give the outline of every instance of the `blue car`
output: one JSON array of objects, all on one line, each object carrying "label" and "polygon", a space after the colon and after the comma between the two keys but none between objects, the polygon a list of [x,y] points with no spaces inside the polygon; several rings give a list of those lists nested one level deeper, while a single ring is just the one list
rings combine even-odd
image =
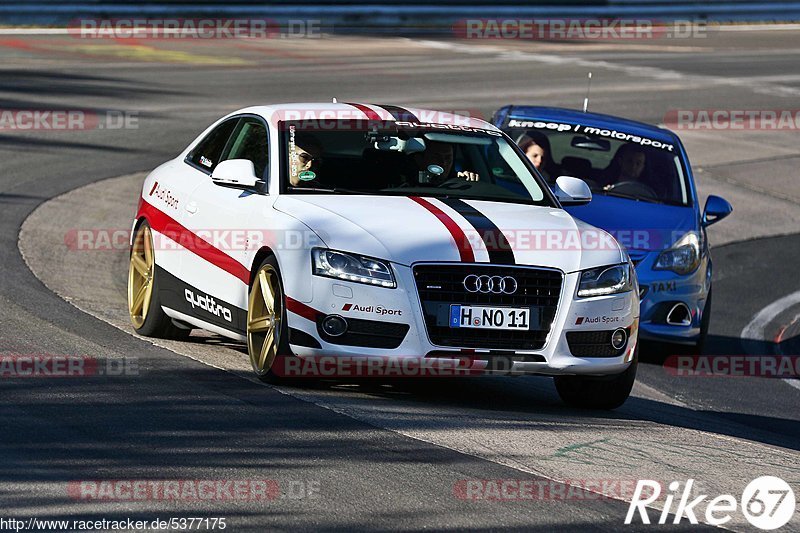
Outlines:
[{"label": "blue car", "polygon": [[712,265],[705,228],[730,214],[733,208],[725,199],[710,195],[701,212],[691,168],[684,148],[678,136],[669,130],[613,116],[551,107],[523,106],[506,106],[495,112],[492,122],[511,137],[553,188],[559,175],[582,178],[592,190],[592,201],[585,205],[565,207],[570,214],[592,225],[608,231],[627,249],[638,275],[641,301],[640,338],[696,346],[701,351],[708,332],[712,291]]}]

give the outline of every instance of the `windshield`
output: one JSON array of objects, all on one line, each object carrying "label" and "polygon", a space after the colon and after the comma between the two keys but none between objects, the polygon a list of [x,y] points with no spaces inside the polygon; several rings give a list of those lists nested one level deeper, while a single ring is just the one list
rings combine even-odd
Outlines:
[{"label": "windshield", "polygon": [[415,195],[487,200],[544,205],[553,205],[549,196],[545,194],[526,162],[503,136],[495,131],[463,126],[406,123],[356,124],[341,120],[334,125],[303,121],[281,123],[284,168],[281,191],[290,194],[312,194],[317,193],[391,195]]},{"label": "windshield", "polygon": [[581,178],[587,183],[595,194],[623,197],[647,202],[686,206],[691,204],[691,194],[677,147],[671,144],[619,131],[583,125],[511,119],[505,131],[518,145],[552,187],[557,177],[563,175]]}]

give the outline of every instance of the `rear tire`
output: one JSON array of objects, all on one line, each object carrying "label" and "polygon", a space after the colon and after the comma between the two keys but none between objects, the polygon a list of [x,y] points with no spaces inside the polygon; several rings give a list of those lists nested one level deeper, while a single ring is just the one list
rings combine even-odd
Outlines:
[{"label": "rear tire", "polygon": [[562,400],[568,405],[575,408],[610,410],[621,406],[628,399],[634,383],[638,365],[638,346],[633,360],[625,371],[619,374],[611,376],[556,376],[554,380],[557,391]]},{"label": "rear tire", "polygon": [[138,226],[134,235],[130,256],[128,283],[128,306],[130,319],[136,333],[143,336],[170,339],[187,339],[192,329],[181,328],[174,325],[171,318],[165,314],[162,308],[159,293],[159,281],[155,266],[155,250],[153,243],[152,231],[148,223],[144,221]]}]

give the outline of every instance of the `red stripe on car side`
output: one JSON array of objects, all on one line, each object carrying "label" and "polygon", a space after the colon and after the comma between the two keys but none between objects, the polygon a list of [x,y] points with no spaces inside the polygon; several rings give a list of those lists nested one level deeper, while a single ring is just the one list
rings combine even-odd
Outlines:
[{"label": "red stripe on car side", "polygon": [[361,111],[367,116],[368,120],[375,121],[380,121],[382,120],[379,114],[375,111],[365,105],[357,103],[348,103],[348,105],[355,107]]},{"label": "red stripe on car side", "polygon": [[474,252],[470,243],[466,235],[459,225],[454,220],[438,207],[423,198],[414,196],[409,196],[409,198],[423,207],[435,216],[443,223],[450,233],[458,249],[460,256],[462,262],[475,262]]},{"label": "red stripe on car side", "polygon": [[236,277],[246,284],[250,282],[250,273],[248,269],[232,257],[220,250],[185,227],[168,215],[152,205],[142,198],[137,218],[146,217],[152,229],[166,236],[201,258]]},{"label": "red stripe on car side", "polygon": [[286,309],[291,312],[316,323],[318,316],[322,314],[322,313],[303,303],[286,296],[285,299]]}]

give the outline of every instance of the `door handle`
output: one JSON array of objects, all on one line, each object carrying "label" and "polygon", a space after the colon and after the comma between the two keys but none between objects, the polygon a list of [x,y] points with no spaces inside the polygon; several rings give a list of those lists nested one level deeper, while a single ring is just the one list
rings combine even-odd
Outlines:
[{"label": "door handle", "polygon": [[189,214],[194,214],[198,211],[198,207],[196,203],[194,202],[188,202],[190,203],[186,204],[185,209]]}]

